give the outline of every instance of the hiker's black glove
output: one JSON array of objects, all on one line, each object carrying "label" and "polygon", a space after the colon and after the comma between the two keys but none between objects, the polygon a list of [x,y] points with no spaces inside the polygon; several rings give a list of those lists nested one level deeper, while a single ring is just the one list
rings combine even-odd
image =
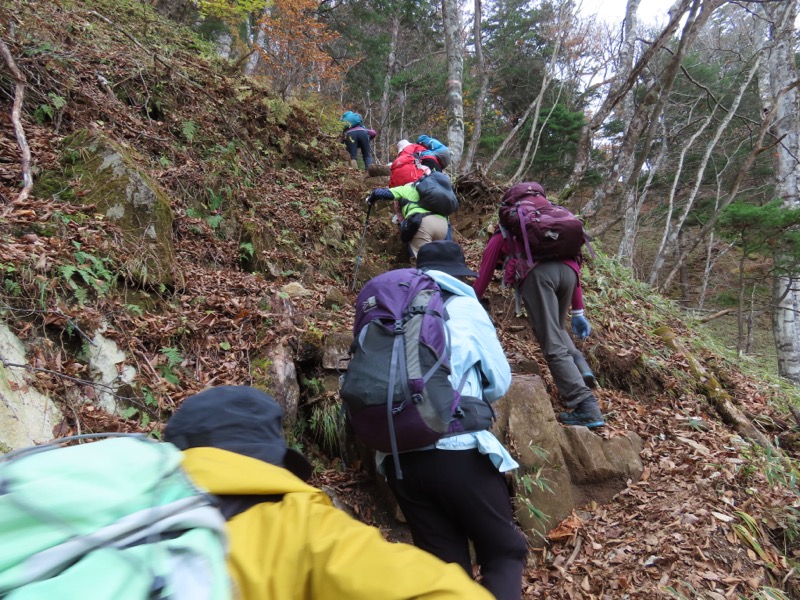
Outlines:
[{"label": "hiker's black glove", "polygon": [[393,200],[394,196],[391,191],[387,188],[376,188],[370,195],[367,199],[368,204],[373,205],[377,202],[381,200]]},{"label": "hiker's black glove", "polygon": [[585,318],[583,310],[572,310],[571,316],[572,332],[580,339],[584,339],[590,335],[591,331],[591,326],[587,319]]}]

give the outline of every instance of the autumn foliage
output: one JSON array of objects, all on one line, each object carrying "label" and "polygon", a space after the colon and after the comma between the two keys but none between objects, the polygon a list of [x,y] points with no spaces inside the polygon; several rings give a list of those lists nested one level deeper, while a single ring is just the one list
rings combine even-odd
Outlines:
[{"label": "autumn foliage", "polygon": [[257,47],[264,62],[265,71],[272,81],[275,89],[285,97],[290,96],[302,89],[319,89],[323,83],[339,80],[344,76],[345,65],[334,63],[324,48],[340,36],[317,18],[318,1],[314,0],[276,0],[258,23],[265,34],[263,46]]}]

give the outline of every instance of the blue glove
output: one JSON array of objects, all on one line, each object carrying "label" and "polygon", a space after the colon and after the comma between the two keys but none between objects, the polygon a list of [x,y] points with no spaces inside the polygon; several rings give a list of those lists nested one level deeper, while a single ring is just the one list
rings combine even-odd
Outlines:
[{"label": "blue glove", "polygon": [[572,311],[571,315],[572,331],[579,339],[584,339],[590,335],[591,331],[591,326],[588,320],[585,318],[583,310],[578,310],[576,311]]},{"label": "blue glove", "polygon": [[370,195],[366,201],[371,205],[373,205],[380,200],[393,200],[394,196],[391,191],[387,188],[376,188]]}]

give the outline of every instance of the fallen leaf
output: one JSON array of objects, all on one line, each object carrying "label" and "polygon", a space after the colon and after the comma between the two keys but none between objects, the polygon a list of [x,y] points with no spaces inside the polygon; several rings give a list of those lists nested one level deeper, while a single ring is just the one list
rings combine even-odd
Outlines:
[{"label": "fallen leaf", "polygon": [[732,521],[735,519],[732,517],[715,511],[711,511],[711,513],[714,517],[723,522],[727,523]]}]

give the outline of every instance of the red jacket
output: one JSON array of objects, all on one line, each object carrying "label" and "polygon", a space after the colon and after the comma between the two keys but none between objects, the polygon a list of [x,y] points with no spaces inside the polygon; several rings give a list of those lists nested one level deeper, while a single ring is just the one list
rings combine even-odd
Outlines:
[{"label": "red jacket", "polygon": [[419,164],[419,153],[427,150],[424,146],[417,144],[410,144],[402,150],[391,164],[391,174],[389,184],[390,188],[397,187],[415,182],[422,177],[424,173]]}]

